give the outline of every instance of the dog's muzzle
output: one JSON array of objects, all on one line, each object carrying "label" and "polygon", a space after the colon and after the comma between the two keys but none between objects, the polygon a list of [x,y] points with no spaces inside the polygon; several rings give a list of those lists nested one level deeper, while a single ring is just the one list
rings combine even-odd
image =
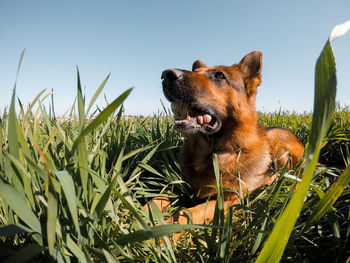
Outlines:
[{"label": "dog's muzzle", "polygon": [[162,77],[163,91],[165,96],[171,103],[171,107],[174,114],[174,127],[179,131],[186,133],[194,133],[201,132],[209,135],[217,132],[221,128],[221,123],[215,111],[205,106],[198,103],[186,80],[188,74],[192,74],[189,72],[177,69],[168,69],[162,72]]}]

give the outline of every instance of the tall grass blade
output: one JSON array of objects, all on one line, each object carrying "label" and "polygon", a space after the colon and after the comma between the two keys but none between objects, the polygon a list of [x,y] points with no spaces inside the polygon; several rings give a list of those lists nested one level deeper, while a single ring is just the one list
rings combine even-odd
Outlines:
[{"label": "tall grass blade", "polygon": [[345,187],[349,184],[350,180],[350,167],[349,165],[346,169],[340,176],[335,183],[332,184],[325,194],[320,200],[317,205],[314,209],[308,220],[305,225],[306,225],[306,228],[309,224],[311,225],[315,222],[316,222],[326,213],[332,208],[332,206],[336,201],[343,191]]},{"label": "tall grass blade", "polygon": [[[149,211],[157,222],[161,225],[164,225],[165,223],[163,216],[157,205],[152,201],[151,201],[149,205],[150,210]],[[166,236],[165,235],[163,239],[164,241],[164,248],[167,253],[171,258],[172,262],[177,262],[173,247],[170,241],[170,238]]]},{"label": "tall grass blade", "polygon": [[[18,82],[17,81],[19,73],[23,59],[25,51],[25,47],[21,53],[20,59],[18,65],[16,76],[16,82],[14,83]],[[15,85],[15,89],[16,88],[16,84]]]},{"label": "tall grass blade", "polygon": [[[213,157],[213,163],[214,173],[216,178],[216,182],[218,187],[218,208],[219,210],[223,210],[224,208],[223,191],[222,183],[221,178],[219,167],[219,164],[217,154],[213,154],[212,159]],[[222,218],[221,218],[222,220],[224,219]]]},{"label": "tall grass blade", "polygon": [[48,197],[47,218],[47,237],[49,253],[53,256],[55,242],[56,238],[56,225],[58,214],[58,202],[55,191],[54,191],[52,183],[51,174],[49,177],[49,186]]},{"label": "tall grass blade", "polygon": [[[8,124],[8,136],[9,152],[15,159],[20,160],[20,152],[25,154],[30,155],[30,151],[28,147],[24,132],[21,127],[16,116],[15,107],[15,102],[14,98],[15,94],[15,90],[13,93],[12,100],[10,108]],[[18,192],[26,195],[30,203],[32,208],[35,209],[35,205],[34,200],[30,178],[23,175],[27,172],[22,173],[18,169],[18,165],[17,167],[14,162],[10,169],[10,173],[13,177],[13,184]],[[21,166],[26,166],[22,162]],[[24,191],[22,190],[24,187]]]},{"label": "tall grass blade", "polygon": [[329,127],[332,115],[335,108],[336,82],[336,71],[334,58],[330,40],[332,37],[332,33],[330,38],[326,43],[316,63],[315,78],[315,99],[310,142],[307,150],[305,170],[302,181],[283,213],[270,234],[267,241],[258,257],[256,262],[279,262],[282,256],[295,223],[301,210],[306,195],[310,185],[315,167],[317,163],[323,139]]},{"label": "tall grass blade", "polygon": [[86,263],[88,262],[86,257],[84,253],[79,247],[70,237],[71,236],[67,236],[67,247],[74,255],[78,260],[78,262]]},{"label": "tall grass blade", "polygon": [[122,202],[131,212],[136,219],[140,227],[147,230],[149,229],[149,226],[147,224],[139,214],[135,205],[129,193],[129,191],[127,187],[125,186],[124,182],[120,176],[116,176],[117,181],[121,189],[121,192],[118,191],[114,188],[113,187],[114,192],[119,198]]},{"label": "tall grass blade", "polygon": [[87,116],[90,111],[92,107],[99,95],[103,89],[110,76],[110,74],[108,74],[108,75],[105,79],[101,84],[94,94],[88,106],[88,108],[86,114]]},{"label": "tall grass blade", "polygon": [[[88,174],[87,170],[88,166],[87,161],[88,161],[87,150],[86,142],[85,138],[82,138],[82,141],[77,145],[78,155],[79,174],[80,176],[83,189],[83,200],[88,201],[87,197],[88,179]],[[85,103],[84,98],[82,92],[79,70],[77,67],[77,96],[78,108],[79,122],[80,132],[83,130],[86,122],[86,119],[84,105]],[[72,154],[73,156],[73,151]]]},{"label": "tall grass blade", "polygon": [[11,104],[10,104],[8,120],[8,143],[9,153],[18,159],[19,155],[19,151],[18,134],[17,136],[18,130],[18,122],[15,110],[15,104],[16,88],[14,88],[12,95]]},{"label": "tall grass blade", "polygon": [[83,128],[85,124],[86,116],[85,117],[84,102],[84,98],[82,93],[80,77],[79,70],[77,67],[77,94],[78,108],[79,122],[80,126],[80,130],[83,130]]},{"label": "tall grass blade", "polygon": [[[226,221],[225,223],[224,203],[224,199],[222,181],[221,174],[220,174],[218,158],[217,154],[213,154],[212,159],[213,157],[213,164],[214,172],[216,179],[216,183],[218,188],[218,192],[216,205],[214,215],[214,223],[225,227],[222,229],[220,229],[220,243],[218,247],[218,255],[220,259],[220,262],[226,262],[228,253],[227,252],[230,240],[229,241],[230,233],[230,227],[232,219],[232,210],[229,208],[227,212]],[[212,241],[214,244],[215,235],[212,235]]]},{"label": "tall grass blade", "polygon": [[51,105],[50,109],[52,112],[52,116],[54,117],[52,117],[55,121],[56,119],[54,101],[54,95],[53,90],[52,88],[51,101]]},{"label": "tall grass blade", "polygon": [[45,89],[41,91],[34,99],[31,103],[27,110],[25,115],[23,119],[22,126],[23,127],[25,127],[30,114],[31,113],[33,108],[35,104],[39,99],[41,95],[45,92],[46,89]]},{"label": "tall grass blade", "polygon": [[139,148],[128,153],[123,155],[123,159],[122,160],[124,161],[140,153],[149,149],[155,145],[151,144],[150,145],[140,148]]},{"label": "tall grass blade", "polygon": [[82,139],[99,125],[105,121],[120,105],[126,98],[128,96],[132,89],[128,89],[110,104],[92,121],[81,133],[74,142],[72,148],[72,152],[73,154],[75,150],[78,145]]},{"label": "tall grass blade", "polygon": [[82,138],[82,141],[78,144],[77,149],[78,165],[82,188],[83,188],[83,197],[82,195],[83,200],[87,201],[88,202],[88,176],[88,155],[87,151],[86,138]]},{"label": "tall grass blade", "polygon": [[41,227],[40,222],[38,219],[26,203],[26,200],[16,191],[14,187],[5,183],[1,180],[0,183],[0,194],[5,201],[10,207],[18,216],[20,218],[33,230],[38,233],[41,234]]},{"label": "tall grass blade", "polygon": [[115,186],[116,181],[117,177],[118,176],[116,176],[106,189],[105,191],[98,202],[96,206],[95,211],[98,217],[99,218],[100,218],[103,212],[110,197],[112,190]]},{"label": "tall grass blade", "polygon": [[[144,164],[147,163],[156,152],[160,145],[160,143],[158,144],[148,153],[147,154],[142,160],[140,163]],[[132,177],[138,173],[141,169],[141,167],[139,164],[134,170],[131,175],[130,177]]]},{"label": "tall grass blade", "polygon": [[76,199],[76,195],[74,186],[74,182],[70,174],[66,171],[56,171],[55,173],[57,177],[60,182],[62,188],[66,198],[69,210],[73,220],[74,225],[76,230],[80,237],[80,230],[79,225],[77,208]]},{"label": "tall grass blade", "polygon": [[102,250],[104,255],[107,263],[116,263],[120,261],[116,259],[115,259],[113,255],[108,252],[107,250],[103,249]]},{"label": "tall grass blade", "polygon": [[[15,159],[19,159],[19,152],[20,146],[19,148],[18,132],[18,128],[19,124],[17,118],[15,110],[15,102],[16,86],[13,91],[8,118],[8,151]],[[19,174],[14,165],[14,164],[5,167],[6,171],[7,174],[16,190],[24,197],[24,193],[25,193],[23,184],[23,180],[21,179]]]},{"label": "tall grass blade", "polygon": [[154,169],[154,168],[147,164],[143,163],[139,162],[141,163],[138,163],[139,166],[148,171],[154,174],[160,176],[158,177],[163,177],[163,175]]}]

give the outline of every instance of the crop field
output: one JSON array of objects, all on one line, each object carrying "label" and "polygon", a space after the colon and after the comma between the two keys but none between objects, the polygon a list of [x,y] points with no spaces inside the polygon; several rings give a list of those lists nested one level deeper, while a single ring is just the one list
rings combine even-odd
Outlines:
[{"label": "crop field", "polygon": [[[259,121],[263,126],[290,128],[306,146],[305,162],[294,170],[281,169],[279,179],[272,184],[250,194],[224,213],[220,180],[217,186],[219,190],[214,221],[208,225],[165,225],[165,219],[183,207],[194,204],[195,198],[190,188],[182,179],[177,155],[184,140],[183,135],[174,131],[171,112],[166,109],[160,115],[144,119],[123,119],[123,102],[132,90],[127,90],[103,109],[94,107],[94,102],[107,82],[106,78],[88,103],[82,92],[79,71],[77,75],[77,101],[64,116],[56,117],[53,106],[54,96],[50,93],[40,92],[30,105],[24,106],[16,96],[16,85],[8,108],[1,111],[0,122],[0,261],[9,262],[250,262],[321,262],[350,262],[350,169],[350,108],[335,107],[335,87],[330,80],[333,73],[331,45],[326,45],[317,64],[316,71],[327,61],[329,74],[324,74],[316,84],[314,114],[299,114],[292,112],[259,113]],[[170,210],[163,213],[150,201],[148,211],[142,207],[154,197],[159,195],[170,196],[173,201]],[[171,243],[171,233],[187,230],[176,246]],[[46,101],[51,102],[49,107],[43,106]],[[214,167],[217,159],[213,156]]]}]

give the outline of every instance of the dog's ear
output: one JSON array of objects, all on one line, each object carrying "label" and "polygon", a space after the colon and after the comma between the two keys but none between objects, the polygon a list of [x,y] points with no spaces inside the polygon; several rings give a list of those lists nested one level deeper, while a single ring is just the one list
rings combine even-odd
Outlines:
[{"label": "dog's ear", "polygon": [[242,59],[238,65],[241,71],[244,75],[245,82],[245,86],[247,93],[247,94],[250,99],[252,104],[254,104],[257,90],[257,85],[258,87],[261,83],[261,79],[262,57],[262,53],[258,51],[255,51],[248,54]]},{"label": "dog's ear", "polygon": [[197,70],[195,69],[201,68],[205,68],[207,67],[205,63],[200,60],[196,60],[193,64],[192,69],[193,72]]},{"label": "dog's ear", "polygon": [[257,77],[261,80],[262,57],[262,52],[256,51],[255,51],[248,54],[242,59],[238,65],[241,70],[245,76],[249,78],[253,78]]}]

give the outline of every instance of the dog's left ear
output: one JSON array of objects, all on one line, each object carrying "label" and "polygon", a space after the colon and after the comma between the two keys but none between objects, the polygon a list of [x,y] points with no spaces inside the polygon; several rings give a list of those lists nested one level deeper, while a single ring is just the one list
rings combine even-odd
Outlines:
[{"label": "dog's left ear", "polygon": [[201,68],[205,68],[207,67],[205,63],[200,60],[196,60],[193,64],[192,69],[193,72],[197,70],[195,69]]},{"label": "dog's left ear", "polygon": [[262,52],[256,51],[255,51],[248,54],[242,59],[238,65],[241,70],[246,77],[250,78],[254,78],[257,77],[261,82],[261,78],[262,58]]}]

